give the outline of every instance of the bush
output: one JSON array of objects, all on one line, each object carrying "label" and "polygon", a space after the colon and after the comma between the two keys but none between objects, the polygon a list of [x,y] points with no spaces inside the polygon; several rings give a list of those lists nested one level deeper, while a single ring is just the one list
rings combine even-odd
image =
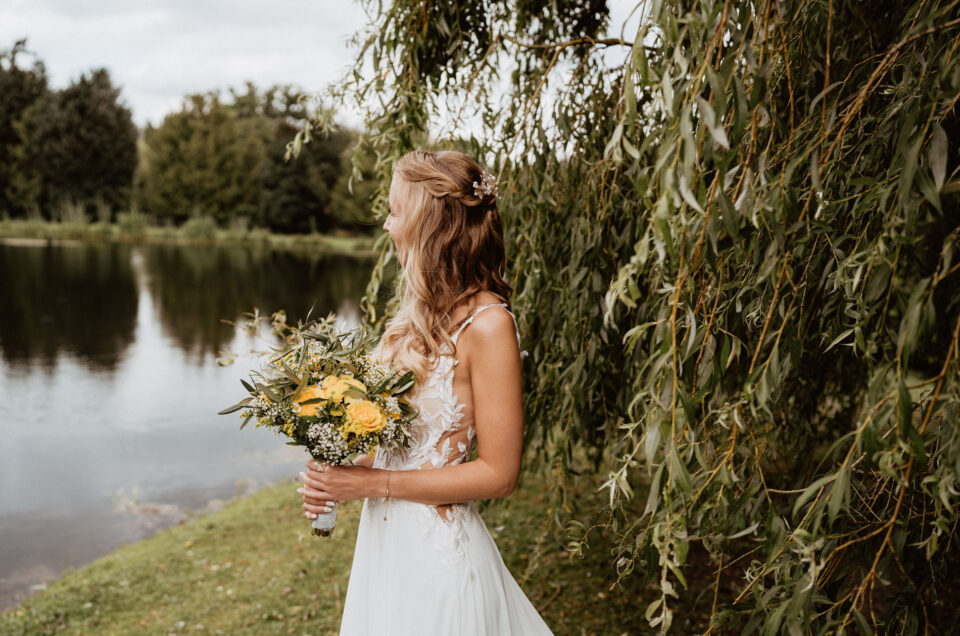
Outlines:
[{"label": "bush", "polygon": [[240,239],[246,238],[250,231],[250,217],[246,216],[238,216],[231,219],[229,223],[229,232],[231,238]]},{"label": "bush", "polygon": [[143,236],[147,223],[147,216],[134,207],[130,212],[117,214],[117,225],[123,234],[127,234],[133,236]]},{"label": "bush", "polygon": [[217,225],[213,218],[208,216],[197,216],[188,220],[181,228],[181,232],[186,238],[211,240],[216,236]]},{"label": "bush", "polygon": [[92,219],[85,213],[84,206],[70,198],[62,198],[54,213],[54,220],[58,221],[65,224],[80,225],[88,225]]},{"label": "bush", "polygon": [[99,192],[93,199],[93,206],[96,212],[96,217],[98,222],[105,224],[111,223],[113,215],[113,211],[111,206]]}]

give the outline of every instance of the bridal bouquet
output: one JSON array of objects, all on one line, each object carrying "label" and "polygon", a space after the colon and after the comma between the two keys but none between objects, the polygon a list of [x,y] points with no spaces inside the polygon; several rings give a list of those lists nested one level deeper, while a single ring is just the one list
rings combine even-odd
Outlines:
[{"label": "bridal bouquet", "polygon": [[[409,444],[407,425],[417,414],[403,396],[414,386],[413,373],[400,373],[373,359],[371,351],[376,339],[362,327],[338,333],[332,316],[291,327],[284,324],[286,346],[276,350],[265,360],[260,369],[251,372],[251,382],[240,380],[250,396],[218,414],[239,412],[244,419],[241,429],[253,418],[257,427],[267,427],[290,439],[287,444],[303,446],[316,461],[340,465],[362,453],[373,457],[378,447],[391,448]],[[335,525],[336,511],[334,506],[331,512],[319,515],[312,523],[315,535],[328,536]]]}]

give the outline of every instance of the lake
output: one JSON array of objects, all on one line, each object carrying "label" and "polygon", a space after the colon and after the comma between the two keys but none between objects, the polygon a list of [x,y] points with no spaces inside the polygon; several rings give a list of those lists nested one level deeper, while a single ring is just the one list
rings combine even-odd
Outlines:
[{"label": "lake", "polygon": [[[278,480],[291,478],[291,497],[298,497],[294,480],[307,456],[270,432],[250,426],[239,432],[240,415],[219,416],[215,413],[246,396],[239,382],[271,343],[267,331],[253,337],[242,327],[243,315],[257,307],[264,316],[283,308],[292,324],[313,308],[313,316],[335,311],[347,323],[359,321],[359,305],[372,265],[372,260],[253,248],[199,247],[7,239],[0,248],[0,610],[10,606],[69,567],[77,567],[118,546],[144,538],[195,513],[217,509],[225,500]],[[228,351],[237,354],[232,366],[220,366],[216,360]]]}]

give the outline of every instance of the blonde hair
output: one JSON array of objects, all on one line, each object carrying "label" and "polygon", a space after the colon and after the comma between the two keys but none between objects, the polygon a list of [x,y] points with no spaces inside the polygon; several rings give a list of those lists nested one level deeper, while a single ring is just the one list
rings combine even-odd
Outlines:
[{"label": "blonde hair", "polygon": [[481,183],[482,170],[474,160],[461,152],[451,151],[436,152],[412,151],[400,158],[394,166],[390,206],[399,208],[404,219],[402,271],[399,280],[399,309],[387,325],[380,344],[381,351],[399,367],[413,372],[418,382],[422,382],[446,344],[455,352],[452,340],[450,315],[461,302],[480,291],[489,291],[508,303],[513,289],[504,281],[505,256],[502,223],[494,194],[476,195],[473,182]]}]

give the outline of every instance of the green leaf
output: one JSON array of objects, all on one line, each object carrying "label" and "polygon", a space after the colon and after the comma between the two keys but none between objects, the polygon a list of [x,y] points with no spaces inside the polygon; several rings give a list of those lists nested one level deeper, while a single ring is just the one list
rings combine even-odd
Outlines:
[{"label": "green leaf", "polygon": [[265,395],[271,401],[276,403],[281,401],[281,399],[272,389],[265,385],[257,383],[256,385],[257,389]]},{"label": "green leaf", "polygon": [[604,158],[618,162],[622,159],[621,148],[621,140],[624,126],[622,122],[615,127],[614,131],[606,145],[604,152]]},{"label": "green leaf", "polygon": [[910,199],[909,195],[913,182],[917,166],[917,159],[922,142],[922,137],[918,137],[910,146],[904,149],[903,154],[904,165],[899,184],[901,204],[904,209],[908,208],[910,204]]},{"label": "green leaf", "polygon": [[912,421],[913,403],[910,394],[902,377],[898,380],[897,390],[898,396],[899,418],[900,428],[901,434],[906,435],[908,431],[912,428]]},{"label": "green leaf", "polygon": [[925,171],[918,171],[915,177],[918,188],[926,200],[938,210],[942,212],[941,202],[938,190],[931,177]]},{"label": "green leaf", "polygon": [[946,178],[947,162],[948,142],[946,133],[940,124],[936,124],[933,128],[928,153],[931,170],[931,174],[937,190],[941,190]]},{"label": "green leaf", "polygon": [[930,281],[929,277],[918,281],[906,303],[906,312],[899,326],[898,341],[898,349],[905,365],[908,362],[917,342],[919,333],[921,311],[923,306],[921,302]]},{"label": "green leaf", "polygon": [[688,496],[692,495],[692,483],[690,475],[685,464],[679,456],[676,443],[671,441],[669,459],[673,478],[675,481],[678,489],[684,494]]},{"label": "green leaf", "polygon": [[698,96],[696,100],[702,116],[705,125],[711,136],[718,145],[725,149],[729,150],[730,146],[727,136],[722,124],[718,122],[713,108],[706,100]]},{"label": "green leaf", "polygon": [[864,636],[873,636],[875,632],[874,631],[866,619],[859,610],[854,607],[851,610],[853,614],[855,622],[860,632]]},{"label": "green leaf", "polygon": [[848,337],[854,331],[853,328],[849,328],[840,333],[830,344],[823,352],[827,352],[840,342]]},{"label": "green leaf", "polygon": [[662,487],[661,481],[665,465],[661,464],[657,469],[652,480],[651,479],[646,505],[644,511],[644,516],[657,513]]},{"label": "green leaf", "polygon": [[674,100],[674,92],[671,75],[669,69],[664,72],[661,84],[662,95],[665,109],[670,115],[674,114],[673,104]]},{"label": "green leaf", "polygon": [[660,445],[662,439],[660,427],[659,423],[651,419],[647,423],[645,430],[644,441],[644,456],[648,469],[652,469],[656,452]]},{"label": "green leaf", "polygon": [[645,611],[645,618],[647,621],[651,621],[654,615],[659,608],[663,601],[663,597],[660,597],[649,603]]},{"label": "green leaf", "polygon": [[734,534],[724,537],[729,540],[732,539],[736,539],[753,533],[760,526],[760,522],[758,521],[740,531]]},{"label": "green leaf", "polygon": [[832,486],[828,503],[828,518],[831,523],[834,521],[844,501],[848,499],[848,492],[850,476],[850,471],[849,466],[844,466],[837,472],[837,477]]},{"label": "green leaf", "polygon": [[228,414],[233,413],[247,406],[252,402],[253,398],[247,398],[217,413],[219,415],[224,415]]},{"label": "green leaf", "polygon": [[346,391],[345,390],[343,395],[359,399],[366,399],[366,393],[358,388],[359,387],[349,386]]},{"label": "green leaf", "polygon": [[835,474],[831,474],[822,477],[816,480],[804,489],[804,490],[798,497],[794,504],[792,515],[796,518],[797,514],[807,502],[817,494],[824,485],[834,480],[838,476]]},{"label": "green leaf", "polygon": [[686,181],[685,176],[681,174],[679,178],[679,190],[683,199],[693,208],[702,214],[705,212],[692,192],[689,185]]},{"label": "green leaf", "polygon": [[911,425],[908,430],[908,439],[911,450],[911,453],[921,465],[927,464],[927,453],[923,438],[915,427]]}]

